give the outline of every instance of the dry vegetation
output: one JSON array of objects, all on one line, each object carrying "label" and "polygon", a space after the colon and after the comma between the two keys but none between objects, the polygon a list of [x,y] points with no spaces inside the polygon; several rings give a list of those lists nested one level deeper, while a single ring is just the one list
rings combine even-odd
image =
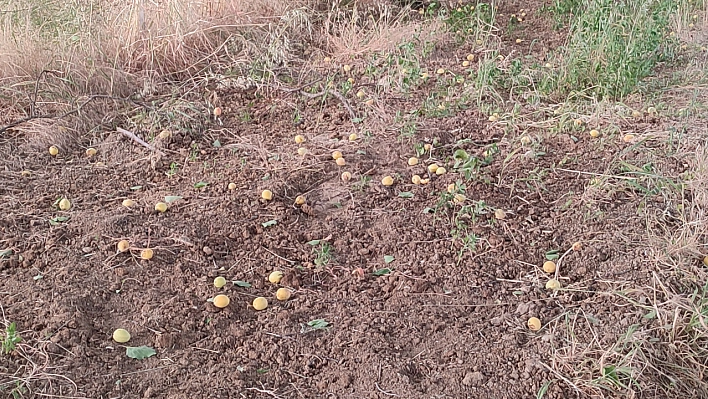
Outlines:
[{"label": "dry vegetation", "polygon": [[[0,301],[3,348],[0,365],[0,394],[12,397],[76,397],[87,394],[70,369],[55,370],[55,355],[46,352],[51,340],[33,329],[33,317],[17,304],[17,297],[32,291],[11,258],[26,251],[16,230],[29,223],[20,172],[40,164],[51,144],[63,154],[82,154],[89,147],[120,140],[110,134],[120,127],[140,135],[151,149],[149,157],[117,152],[139,166],[136,177],[151,169],[169,177],[182,172],[186,182],[215,150],[255,160],[251,198],[259,197],[270,177],[278,200],[279,172],[307,170],[318,174],[333,148],[346,148],[332,137],[357,133],[352,142],[365,144],[356,154],[376,153],[374,147],[405,148],[388,153],[393,159],[419,155],[422,162],[446,164],[450,181],[431,175],[435,189],[410,215],[435,215],[429,224],[438,236],[420,242],[444,243],[444,271],[475,269],[486,254],[532,269],[516,273],[480,272],[475,285],[489,278],[500,285],[498,297],[473,297],[500,307],[502,321],[484,328],[514,331],[540,347],[528,397],[592,397],[653,398],[708,397],[708,75],[708,17],[705,0],[535,1],[521,10],[507,2],[418,3],[415,10],[398,2],[238,1],[95,2],[83,0],[0,0],[0,103],[6,111],[0,118],[2,202],[10,204],[0,238]],[[484,227],[503,226],[511,238],[505,245],[528,249],[534,258],[523,261],[513,249],[498,248],[471,225],[495,211],[480,199],[473,207],[460,206],[477,195],[473,187],[502,192],[508,201],[537,206],[548,226],[515,228],[513,207]],[[343,197],[366,205],[366,197],[376,197],[383,174],[358,172]],[[529,315],[514,303],[543,303],[558,311],[543,319],[541,332],[530,333],[521,319]],[[318,163],[307,163],[290,148],[300,123],[315,125],[306,131],[308,151],[320,151]],[[552,254],[539,237],[561,224],[577,224],[577,238],[565,237]],[[229,134],[260,118],[282,120],[283,132]],[[315,281],[369,275],[378,270],[341,265],[315,277]],[[513,397],[493,384],[476,386],[465,379],[457,395]],[[248,397],[287,397],[287,393],[258,385],[258,375],[239,389]],[[560,289],[549,293],[543,288],[548,277],[540,268],[546,257],[557,261]],[[336,258],[325,243],[305,255],[319,268]],[[410,169],[392,167],[381,161],[397,186],[410,185]],[[583,251],[600,251],[598,257],[575,258],[569,244],[582,241]],[[355,387],[335,392],[340,397],[364,397],[366,392]],[[391,201],[413,195],[417,185],[401,190]],[[324,119],[333,113],[343,117],[330,129]],[[377,382],[370,397],[390,396]],[[179,139],[161,141],[157,134],[166,129]],[[118,169],[123,160],[106,155],[105,163]],[[381,200],[370,212],[384,214],[388,203]],[[316,109],[322,114],[306,120],[304,109]],[[327,178],[340,187],[340,169]],[[310,287],[293,295],[303,297],[318,290]],[[302,388],[293,375],[291,395]],[[440,383],[440,397],[455,397],[449,392]],[[423,143],[431,144],[437,153],[425,152]],[[539,196],[532,204],[520,197]],[[606,226],[601,232],[582,226]],[[42,281],[53,281],[48,269]],[[563,267],[572,263],[572,277]],[[444,286],[435,295],[449,295]],[[403,264],[397,272],[410,275]],[[129,398],[142,393],[122,392]],[[495,140],[481,140],[482,132]]]}]

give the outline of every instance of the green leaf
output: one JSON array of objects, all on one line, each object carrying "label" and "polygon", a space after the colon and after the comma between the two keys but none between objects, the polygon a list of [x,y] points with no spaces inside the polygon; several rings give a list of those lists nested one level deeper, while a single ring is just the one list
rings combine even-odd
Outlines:
[{"label": "green leaf", "polygon": [[126,355],[133,359],[143,359],[148,358],[156,354],[156,352],[153,348],[146,346],[142,346],[138,347],[126,347]]},{"label": "green leaf", "polygon": [[557,260],[559,257],[559,250],[555,249],[557,250],[550,250],[545,253],[545,256],[547,260]]},{"label": "green leaf", "polygon": [[236,280],[237,281],[233,281],[233,282],[236,286],[248,288],[252,286],[250,283],[244,281]]},{"label": "green leaf", "polygon": [[384,257],[384,261],[387,265],[395,260],[394,256],[389,255],[385,255]]},{"label": "green leaf", "polygon": [[373,272],[373,275],[376,276],[380,276],[389,274],[393,271],[389,268],[383,268]]},{"label": "green leaf", "polygon": [[180,196],[166,196],[165,198],[165,202],[167,203],[171,203],[181,199],[184,197]]},{"label": "green leaf", "polygon": [[542,399],[545,395],[547,392],[550,386],[553,382],[553,380],[549,380],[544,383],[539,390],[536,397],[538,399]]},{"label": "green leaf", "polygon": [[277,224],[277,220],[272,220],[262,223],[262,226],[265,227],[269,227]]},{"label": "green leaf", "polygon": [[321,240],[312,240],[306,243],[309,245],[314,246],[319,245]]},{"label": "green leaf", "polygon": [[411,192],[400,192],[398,195],[399,197],[404,198],[413,198],[414,196],[415,195]]},{"label": "green leaf", "polygon": [[13,252],[13,250],[11,249],[7,249],[5,250],[1,250],[0,253],[0,258],[11,255]]},{"label": "green leaf", "polygon": [[325,329],[329,327],[330,323],[328,322],[324,319],[316,319],[310,321],[305,324],[301,324],[301,333],[307,333],[312,331]]},{"label": "green leaf", "polygon": [[138,185],[136,186],[134,186],[130,187],[130,190],[136,191],[141,189],[144,186]]},{"label": "green leaf", "polygon": [[427,207],[425,209],[424,207],[423,213],[433,213],[436,211],[433,208]]},{"label": "green leaf", "polygon": [[650,311],[650,312],[643,316],[646,319],[652,319],[656,318],[657,314],[656,310],[654,309]]},{"label": "green leaf", "polygon": [[352,122],[356,124],[363,122],[364,119],[359,117],[355,118],[354,119],[353,117]]},{"label": "green leaf", "polygon": [[193,186],[197,189],[203,188],[208,186],[209,183],[205,182],[199,182],[197,183]]},{"label": "green leaf", "polygon": [[222,147],[221,146],[221,144],[219,140],[217,139],[212,143],[213,147],[218,148]]},{"label": "green leaf", "polygon": [[56,217],[52,219],[49,220],[50,225],[54,225],[53,226],[60,224],[59,223],[67,221],[69,218],[70,217],[61,216],[60,217]]},{"label": "green leaf", "polygon": [[364,150],[358,150],[357,149],[356,154],[362,155],[366,155],[366,151]]},{"label": "green leaf", "polygon": [[469,155],[468,154],[465,150],[461,149],[457,149],[453,154],[453,159],[465,161],[465,160],[469,159]]}]

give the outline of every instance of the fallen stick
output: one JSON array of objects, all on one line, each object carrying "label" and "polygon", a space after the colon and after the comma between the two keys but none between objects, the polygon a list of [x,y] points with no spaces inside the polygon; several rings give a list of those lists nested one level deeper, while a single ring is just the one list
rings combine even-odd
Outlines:
[{"label": "fallen stick", "polygon": [[117,127],[116,130],[117,131],[127,137],[139,144],[154,152],[156,152],[162,156],[166,154],[161,151],[157,149],[140,138],[133,133],[127,130]]}]

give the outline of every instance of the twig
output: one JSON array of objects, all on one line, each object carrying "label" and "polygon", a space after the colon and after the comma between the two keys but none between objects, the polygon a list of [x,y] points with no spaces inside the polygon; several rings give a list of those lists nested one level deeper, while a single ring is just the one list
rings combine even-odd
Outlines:
[{"label": "twig", "polygon": [[296,263],[296,261],[290,260],[279,255],[278,255],[270,250],[264,246],[262,246],[262,248],[271,254],[276,257],[292,264]]},{"label": "twig", "polygon": [[582,391],[574,384],[568,379],[564,376],[541,361],[538,362],[547,369],[565,382],[569,385],[577,391],[575,392],[581,393]]},{"label": "twig", "polygon": [[375,387],[381,392],[386,395],[391,396],[392,396],[396,397],[400,395],[397,395],[397,394],[385,391],[379,387],[377,382],[375,382]]},{"label": "twig", "polygon": [[166,155],[161,151],[157,149],[140,138],[133,133],[127,130],[117,127],[116,130],[117,131],[127,137],[139,144],[154,152],[156,152],[162,156]]}]

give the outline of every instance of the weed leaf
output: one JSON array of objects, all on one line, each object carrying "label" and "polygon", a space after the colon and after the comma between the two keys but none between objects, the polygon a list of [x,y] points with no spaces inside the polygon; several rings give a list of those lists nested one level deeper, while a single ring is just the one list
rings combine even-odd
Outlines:
[{"label": "weed leaf", "polygon": [[129,358],[136,359],[143,359],[148,358],[156,354],[156,352],[153,348],[146,346],[142,346],[138,347],[126,347],[126,354]]}]

